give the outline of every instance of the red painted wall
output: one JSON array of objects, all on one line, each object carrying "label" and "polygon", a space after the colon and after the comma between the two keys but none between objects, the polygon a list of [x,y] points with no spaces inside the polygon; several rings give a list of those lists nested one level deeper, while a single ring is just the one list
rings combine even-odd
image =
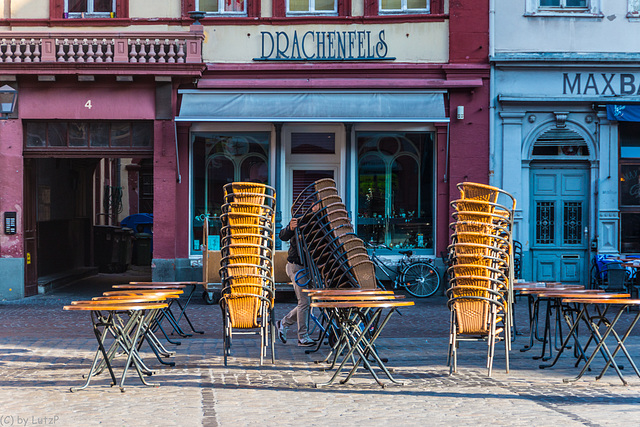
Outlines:
[{"label": "red painted wall", "polygon": [[151,83],[138,83],[134,84],[124,83],[76,82],[55,82],[49,83],[36,82],[21,84],[20,90],[19,111],[21,119],[71,119],[94,120],[147,120],[155,118],[155,86]]},{"label": "red painted wall", "polygon": [[[452,210],[448,202],[460,198],[460,193],[456,186],[459,182],[470,181],[488,184],[489,178],[489,103],[490,91],[488,50],[489,44],[489,0],[468,1],[458,0],[450,0],[450,13],[449,78],[482,78],[483,86],[470,89],[460,90],[450,89],[449,94],[450,128],[448,181],[445,185],[447,195],[440,193],[438,216],[438,244],[436,254],[446,249],[449,243],[451,231],[448,226],[452,219]],[[464,120],[456,119],[457,106],[464,106]]]},{"label": "red painted wall", "polygon": [[450,30],[449,41],[449,63],[488,63],[489,45],[489,0],[450,0],[449,5],[449,26]]},{"label": "red painted wall", "polygon": [[4,230],[0,230],[0,257],[7,258],[20,258],[24,257],[23,238],[23,167],[22,148],[23,132],[20,120],[0,120],[0,216],[7,211],[17,212],[17,235],[5,235]]}]

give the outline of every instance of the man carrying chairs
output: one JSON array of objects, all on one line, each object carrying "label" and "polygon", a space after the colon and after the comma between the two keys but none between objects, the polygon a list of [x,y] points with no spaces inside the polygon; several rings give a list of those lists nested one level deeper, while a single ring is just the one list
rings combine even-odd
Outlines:
[{"label": "man carrying chairs", "polygon": [[[279,236],[281,240],[290,242],[287,259],[286,272],[293,284],[297,300],[297,305],[281,320],[276,323],[278,336],[282,343],[287,343],[287,331],[290,326],[297,324],[298,345],[304,347],[314,346],[315,342],[309,336],[308,329],[309,307],[310,303],[309,296],[301,290],[301,286],[298,285],[299,281],[304,280],[301,273],[304,267],[300,258],[296,233],[300,220],[304,221],[313,220],[311,215],[307,215],[300,218],[293,218],[287,226],[280,231]],[[312,214],[318,210],[319,205],[315,202],[311,208]]]}]

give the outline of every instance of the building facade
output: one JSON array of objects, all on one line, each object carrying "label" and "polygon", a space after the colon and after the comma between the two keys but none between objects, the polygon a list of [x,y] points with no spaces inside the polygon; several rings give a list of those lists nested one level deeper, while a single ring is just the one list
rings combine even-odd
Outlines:
[{"label": "building facade", "polygon": [[640,252],[637,181],[638,147],[637,120],[632,113],[638,100],[638,55],[632,34],[638,34],[638,2],[623,0],[604,2],[597,0],[537,0],[507,1],[497,0],[492,6],[491,36],[492,92],[491,183],[512,193],[517,197],[516,237],[523,245],[525,279],[588,283],[590,263],[595,254],[628,254]]},{"label": "building facade", "polygon": [[[224,183],[245,180],[271,184],[277,191],[277,228],[287,224],[293,199],[305,185],[321,177],[334,177],[360,237],[370,242],[387,244],[394,252],[410,248],[420,256],[436,258],[449,244],[450,200],[457,197],[456,183],[466,180],[488,183],[489,147],[489,4],[484,1],[464,6],[443,0],[357,1],[218,1],[190,0],[158,2],[41,0],[42,8],[13,6],[0,23],[0,83],[18,88],[18,109],[1,123],[0,148],[5,166],[0,173],[2,212],[16,212],[16,234],[3,234],[0,245],[0,269],[20,278],[0,287],[1,298],[17,298],[34,292],[31,284],[49,265],[60,266],[53,253],[73,267],[96,263],[78,247],[96,248],[92,228],[104,223],[116,225],[124,214],[114,211],[113,190],[130,203],[128,213],[142,212],[138,174],[150,169],[153,183],[153,279],[158,280],[199,280],[203,219],[208,216],[215,236]],[[76,244],[56,253],[55,246],[70,237]],[[208,239],[215,250],[216,238]]]}]

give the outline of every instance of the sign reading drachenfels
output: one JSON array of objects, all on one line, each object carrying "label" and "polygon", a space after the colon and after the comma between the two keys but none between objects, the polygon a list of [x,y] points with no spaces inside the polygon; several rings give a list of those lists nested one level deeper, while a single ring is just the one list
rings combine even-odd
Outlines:
[{"label": "sign reading drachenfels", "polygon": [[613,95],[618,96],[623,95],[640,95],[640,79],[636,79],[635,74],[625,73],[578,73],[563,73],[563,81],[562,85],[563,91],[563,95]]},{"label": "sign reading drachenfels", "polygon": [[274,32],[266,31],[261,32],[261,56],[253,59],[257,61],[349,61],[376,60],[391,60],[396,59],[388,56],[388,46],[385,40],[385,31],[381,30],[376,34],[369,30],[351,31],[313,31],[299,32],[295,29],[293,32],[279,31]]}]

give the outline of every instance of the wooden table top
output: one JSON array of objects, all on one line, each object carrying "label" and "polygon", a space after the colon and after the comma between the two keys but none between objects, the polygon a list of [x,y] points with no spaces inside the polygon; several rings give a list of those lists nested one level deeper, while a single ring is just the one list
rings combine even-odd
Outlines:
[{"label": "wooden table top", "polygon": [[614,298],[626,298],[630,297],[630,294],[622,293],[610,294],[606,294],[603,292],[589,292],[562,291],[558,292],[553,292],[538,294],[539,297],[556,298],[581,298],[579,299],[590,298],[607,299]]},{"label": "wooden table top", "polygon": [[532,288],[516,289],[514,286],[514,289],[524,294],[536,294],[550,292],[554,291],[558,292],[563,291],[575,291],[584,290],[584,286],[580,285],[569,285],[564,287],[542,288]]},{"label": "wooden table top", "polygon": [[623,262],[621,265],[625,267],[638,268],[640,268],[640,262],[636,261],[637,262]]},{"label": "wooden table top", "polygon": [[86,304],[77,304],[65,306],[63,308],[64,310],[79,311],[119,311],[157,309],[165,308],[169,305],[165,303],[149,302],[143,302],[133,303],[125,302],[121,303],[115,302],[107,302],[96,304],[93,301]]},{"label": "wooden table top", "polygon": [[[135,295],[137,296],[123,295],[101,296],[91,298],[93,299],[91,300],[97,302],[110,301],[123,301],[138,302],[142,302],[163,301],[172,296],[169,295],[162,295],[147,294],[143,295]],[[76,302],[72,302],[73,305]]]},{"label": "wooden table top", "polygon": [[188,285],[174,284],[121,284],[117,285],[113,285],[113,289],[183,289]]},{"label": "wooden table top", "polygon": [[183,291],[178,289],[173,290],[169,289],[164,290],[160,289],[140,289],[138,290],[130,290],[108,291],[103,293],[103,296],[115,296],[119,295],[123,296],[148,295],[178,295],[183,294]]},{"label": "wooden table top", "polygon": [[388,300],[393,300],[402,299],[405,297],[402,295],[389,295],[385,294],[381,295],[366,294],[362,295],[311,295],[312,300],[316,301],[320,300],[325,301],[365,301]]},{"label": "wooden table top", "polygon": [[393,296],[394,292],[390,290],[374,289],[303,289],[303,292],[310,294],[311,296],[318,295],[365,295],[369,294],[382,295],[388,294]]},{"label": "wooden table top", "polygon": [[640,305],[640,299],[622,298],[597,298],[593,297],[587,298],[576,298],[573,297],[569,298],[563,299],[563,302],[575,302],[589,304],[613,304],[634,305]]},{"label": "wooden table top", "polygon": [[406,300],[398,301],[391,300],[387,301],[335,301],[313,302],[309,305],[312,307],[325,308],[392,308],[406,306],[413,306],[415,302]]},{"label": "wooden table top", "polygon": [[200,284],[204,286],[205,282],[197,281],[161,281],[155,282],[151,281],[145,282],[137,282],[133,281],[135,282],[129,282],[129,284],[144,285],[198,285]]}]

